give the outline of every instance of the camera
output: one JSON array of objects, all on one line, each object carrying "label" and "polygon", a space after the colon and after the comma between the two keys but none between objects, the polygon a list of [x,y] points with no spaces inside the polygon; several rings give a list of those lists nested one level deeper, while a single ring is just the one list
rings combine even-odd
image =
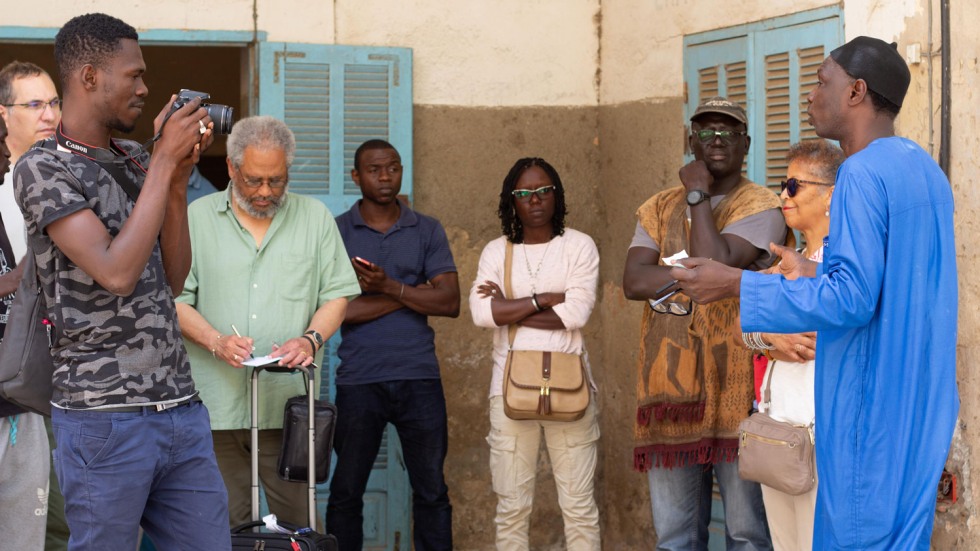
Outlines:
[{"label": "camera", "polygon": [[196,98],[201,98],[201,102],[200,107],[204,108],[214,123],[213,131],[217,134],[226,135],[230,133],[234,123],[233,116],[233,108],[225,105],[209,103],[210,95],[206,93],[202,92],[185,89],[181,89],[178,93],[171,109],[171,113],[181,108],[189,102]]}]

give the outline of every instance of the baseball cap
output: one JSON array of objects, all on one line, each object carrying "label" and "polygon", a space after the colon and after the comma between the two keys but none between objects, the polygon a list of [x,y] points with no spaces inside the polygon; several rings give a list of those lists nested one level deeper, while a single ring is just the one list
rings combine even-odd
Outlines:
[{"label": "baseball cap", "polygon": [[689,120],[693,121],[700,116],[709,113],[715,113],[729,116],[744,124],[747,124],[747,116],[744,108],[740,104],[724,97],[716,96],[702,100]]}]

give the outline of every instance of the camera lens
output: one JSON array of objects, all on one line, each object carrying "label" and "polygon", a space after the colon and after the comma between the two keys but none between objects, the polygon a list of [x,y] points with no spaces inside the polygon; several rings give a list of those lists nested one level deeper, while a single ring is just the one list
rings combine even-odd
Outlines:
[{"label": "camera lens", "polygon": [[217,104],[211,104],[204,107],[214,123],[214,133],[224,135],[230,134],[234,122],[233,115],[234,108],[228,106]]}]

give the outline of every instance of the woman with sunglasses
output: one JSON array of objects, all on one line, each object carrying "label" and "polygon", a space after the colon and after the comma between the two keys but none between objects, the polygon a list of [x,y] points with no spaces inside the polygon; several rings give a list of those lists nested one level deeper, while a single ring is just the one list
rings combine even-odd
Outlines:
[{"label": "woman with sunglasses", "polygon": [[[481,254],[478,271],[468,299],[475,325],[493,328],[493,368],[490,389],[490,466],[493,488],[498,498],[496,521],[496,549],[525,550],[529,548],[528,530],[542,432],[547,444],[563,516],[567,550],[600,550],[598,513],[593,491],[599,433],[594,396],[582,418],[569,422],[509,419],[504,412],[502,393],[506,358],[509,346],[508,325],[517,324],[513,349],[582,353],[588,370],[581,328],[586,324],[595,304],[599,263],[598,250],[589,235],[565,227],[565,192],[558,174],[550,164],[539,158],[519,159],[504,179],[497,211],[504,235],[488,243]],[[510,292],[505,296],[505,255],[511,247]],[[589,375],[589,383],[594,393],[594,384]]]},{"label": "woman with sunglasses", "polygon": [[[839,147],[821,139],[795,143],[787,153],[787,179],[781,183],[782,209],[787,225],[802,235],[804,245],[800,250],[804,257],[817,262],[822,262],[823,242],[829,231],[829,211],[837,169],[845,158]],[[757,389],[771,377],[770,404],[760,403],[760,408],[775,419],[797,425],[812,425],[814,418],[814,383],[815,333],[793,334],[743,334],[747,347],[764,350],[768,363],[765,373],[757,383]],[[811,550],[817,487],[795,497],[762,484],[763,498],[775,551]]]}]

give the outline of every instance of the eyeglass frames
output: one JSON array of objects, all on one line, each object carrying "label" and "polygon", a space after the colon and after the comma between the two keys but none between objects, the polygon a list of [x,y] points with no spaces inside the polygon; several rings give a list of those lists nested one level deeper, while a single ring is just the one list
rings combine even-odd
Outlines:
[{"label": "eyeglass frames", "polygon": [[[682,290],[678,288],[663,296],[658,299],[648,299],[648,303],[650,307],[654,312],[662,314],[670,314],[678,316],[685,316],[691,313],[694,304],[686,304],[675,302],[663,303],[669,298]],[[655,294],[659,294],[665,291],[672,286],[677,284],[678,280],[673,280],[656,291]]]},{"label": "eyeglass frames", "polygon": [[288,177],[284,178],[268,179],[249,178],[244,176],[244,175],[237,166],[235,169],[238,173],[242,183],[246,187],[252,189],[256,189],[260,187],[265,183],[272,189],[276,190],[284,188],[288,183]]},{"label": "eyeglass frames", "polygon": [[553,193],[555,186],[553,185],[548,185],[532,190],[513,190],[511,193],[517,201],[524,202],[529,202],[532,195],[536,195],[539,200],[543,200],[547,196]]},{"label": "eyeglass frames", "polygon": [[747,132],[742,131],[724,130],[703,129],[699,130],[692,130],[691,135],[700,141],[702,145],[710,145],[716,138],[720,138],[723,144],[727,146],[733,145],[740,137],[747,135]]},{"label": "eyeglass frames", "polygon": [[795,197],[799,190],[800,184],[806,184],[826,186],[833,186],[836,184],[831,183],[811,181],[794,178],[789,178],[786,180],[781,182],[780,186],[781,192],[786,190],[788,197]]},{"label": "eyeglass frames", "polygon": [[61,106],[61,102],[60,98],[55,98],[49,101],[36,100],[24,103],[6,104],[2,104],[6,107],[24,107],[33,111],[43,111],[44,107],[49,107],[55,111],[59,110]]}]

